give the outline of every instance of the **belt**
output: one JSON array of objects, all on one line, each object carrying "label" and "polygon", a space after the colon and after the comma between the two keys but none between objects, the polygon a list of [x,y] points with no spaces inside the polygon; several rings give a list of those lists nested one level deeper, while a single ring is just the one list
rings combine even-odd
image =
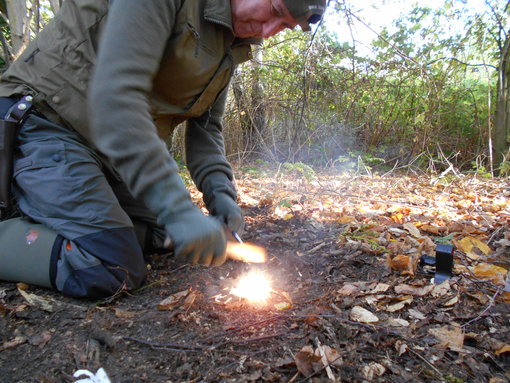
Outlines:
[{"label": "belt", "polygon": [[11,106],[9,107],[4,115],[4,121],[11,121],[20,124],[27,118],[30,113],[36,111],[32,103],[33,99],[32,96],[24,96],[19,99],[9,98],[3,98],[2,101],[6,106],[9,102],[12,102]]},{"label": "belt", "polygon": [[24,96],[17,100],[12,98],[0,98],[0,116],[5,116],[0,119],[0,220],[5,219],[10,214],[11,206],[11,197],[10,193],[12,177],[12,172],[14,145],[17,128],[28,116],[34,110],[31,96]]}]

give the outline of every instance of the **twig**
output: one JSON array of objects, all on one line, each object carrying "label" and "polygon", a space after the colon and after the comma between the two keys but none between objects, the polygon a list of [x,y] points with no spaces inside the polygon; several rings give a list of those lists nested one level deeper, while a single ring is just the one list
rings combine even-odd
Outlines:
[{"label": "twig", "polygon": [[461,328],[465,328],[466,327],[470,324],[479,320],[485,315],[485,313],[491,309],[494,303],[496,298],[499,294],[501,292],[500,288],[498,288],[495,293],[490,300],[489,305],[476,317],[467,322],[461,326]]},{"label": "twig", "polygon": [[316,371],[315,371],[310,375],[299,381],[296,383],[303,383],[322,372],[323,371],[327,368],[333,365],[334,365],[335,362],[341,358],[341,356],[339,356],[333,360],[332,361],[327,363],[327,364]]},{"label": "twig", "polygon": [[498,227],[494,232],[493,232],[491,236],[487,242],[487,244],[490,244],[494,238],[503,228],[503,226]]},{"label": "twig", "polygon": [[317,336],[315,339],[321,358],[323,365],[325,365],[326,372],[328,376],[329,380],[336,381],[336,378],[332,371],[331,367],[329,366],[329,362],[320,341],[319,340]]},{"label": "twig", "polygon": [[443,374],[432,364],[425,358],[421,355],[408,346],[408,350],[412,352],[413,354],[417,356],[431,368],[432,368],[435,373],[439,376],[437,377],[443,378]]},{"label": "twig", "polygon": [[154,349],[162,349],[174,351],[200,351],[208,348],[198,345],[191,347],[173,343],[167,343],[161,344],[148,341],[131,337],[126,336],[122,339],[139,343],[145,345],[149,346]]},{"label": "twig", "polygon": [[199,345],[189,346],[173,343],[157,343],[144,340],[132,337],[127,336],[122,339],[139,343],[151,347],[152,349],[172,351],[183,351],[188,352],[207,351],[211,351],[216,350],[222,346],[229,344],[237,344],[255,342],[269,339],[277,337],[284,335],[288,333],[288,331],[279,333],[260,337],[245,339],[231,340],[208,346]]},{"label": "twig", "polygon": [[227,341],[216,344],[209,347],[208,350],[215,350],[222,346],[229,344],[234,344],[247,343],[270,339],[272,338],[279,337],[288,333],[290,331],[286,331],[282,332],[266,336],[253,338],[246,339],[232,340]]},{"label": "twig", "polygon": [[209,337],[204,340],[209,340],[213,338],[227,335],[232,333],[241,331],[247,328],[252,327],[269,322],[270,322],[277,319],[284,318],[288,318],[288,315],[277,315],[270,318],[247,324],[240,327],[235,328],[227,330],[221,333],[216,334]]}]

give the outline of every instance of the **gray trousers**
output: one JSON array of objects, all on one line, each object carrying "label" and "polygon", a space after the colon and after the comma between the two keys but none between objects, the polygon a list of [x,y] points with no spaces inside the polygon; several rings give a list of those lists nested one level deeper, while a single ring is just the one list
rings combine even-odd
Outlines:
[{"label": "gray trousers", "polygon": [[125,185],[108,166],[105,160],[76,133],[69,129],[32,114],[20,128],[14,164],[13,193],[21,212],[55,231],[62,242],[59,254],[53,258],[51,267],[55,271],[52,282],[57,289],[66,295],[77,297],[97,297],[111,295],[122,289],[130,290],[139,287],[147,275],[143,254],[144,246],[149,251],[163,243],[164,231],[156,225],[156,219],[141,202],[134,199],[128,191]]}]

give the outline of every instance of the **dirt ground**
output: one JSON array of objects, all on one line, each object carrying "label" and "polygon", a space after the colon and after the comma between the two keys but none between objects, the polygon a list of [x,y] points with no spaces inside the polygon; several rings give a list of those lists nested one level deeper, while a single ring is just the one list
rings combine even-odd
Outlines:
[{"label": "dirt ground", "polygon": [[[244,170],[238,180],[241,204],[247,217],[243,240],[266,247],[270,258],[266,264],[253,266],[234,261],[217,268],[181,265],[164,256],[150,259],[148,281],[141,290],[98,301],[69,299],[46,289],[0,282],[0,382],[76,382],[72,375],[78,368],[95,372],[102,366],[112,382],[477,382],[501,383],[510,381],[510,292],[505,292],[506,274],[510,264],[510,213],[508,181],[485,181],[470,177],[447,180],[419,177],[364,177],[306,174],[301,170],[266,169],[256,173]],[[273,291],[267,302],[254,304],[228,293],[238,278],[251,269],[262,271],[272,279]],[[447,243],[455,245],[455,275],[441,286],[431,283],[435,271],[420,264],[422,254],[434,255],[434,244]],[[159,304],[168,297],[171,303],[164,307]]]}]

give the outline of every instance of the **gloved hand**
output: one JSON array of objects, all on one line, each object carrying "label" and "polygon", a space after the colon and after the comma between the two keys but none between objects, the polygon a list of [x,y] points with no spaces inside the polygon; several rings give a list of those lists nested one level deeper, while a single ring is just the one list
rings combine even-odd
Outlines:
[{"label": "gloved hand", "polygon": [[172,218],[173,223],[166,223],[165,228],[174,248],[174,252],[177,259],[183,262],[188,262],[193,265],[198,264],[218,266],[224,263],[226,259],[226,239],[223,227],[216,219],[204,215],[198,208],[194,208],[177,215]]},{"label": "gloved hand", "polygon": [[194,205],[184,184],[178,174],[174,173],[151,187],[144,195],[144,200],[151,211],[157,214],[159,224],[164,227],[171,241],[175,256],[179,260],[193,264],[200,264],[217,266],[223,264],[226,259],[226,240],[223,226],[216,219],[206,216]]},{"label": "gloved hand", "polygon": [[222,223],[227,225],[230,229],[239,234],[241,234],[244,227],[244,221],[240,207],[237,204],[229,195],[221,192],[216,193],[207,206],[210,213]]},{"label": "gloved hand", "polygon": [[236,204],[236,192],[232,183],[225,173],[217,171],[209,174],[204,178],[203,184],[204,201],[209,212],[223,224],[225,224],[232,230],[239,234],[241,234],[244,227],[244,221],[240,207]]}]

